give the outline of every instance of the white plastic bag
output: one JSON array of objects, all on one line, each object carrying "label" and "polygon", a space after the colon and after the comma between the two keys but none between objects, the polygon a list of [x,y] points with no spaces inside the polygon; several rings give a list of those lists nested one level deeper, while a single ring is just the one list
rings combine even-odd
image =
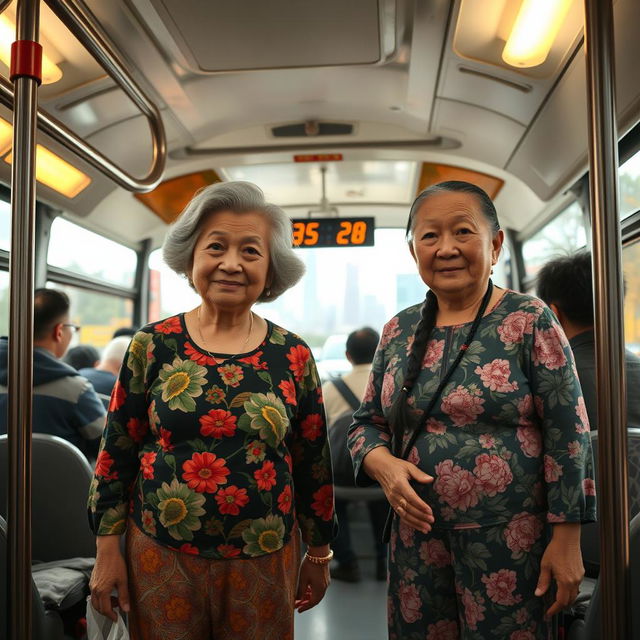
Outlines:
[{"label": "white plastic bag", "polygon": [[86,614],[87,626],[87,640],[129,640],[129,634],[122,616],[119,609],[115,609],[118,617],[116,622],[98,612],[91,604],[90,597],[87,600]]}]

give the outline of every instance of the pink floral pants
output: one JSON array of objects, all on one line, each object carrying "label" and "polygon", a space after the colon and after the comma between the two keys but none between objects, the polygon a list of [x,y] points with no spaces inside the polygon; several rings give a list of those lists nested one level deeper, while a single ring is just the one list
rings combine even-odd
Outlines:
[{"label": "pink floral pants", "polygon": [[390,640],[551,640],[551,624],[544,621],[544,613],[553,601],[553,596],[535,597],[534,592],[538,582],[540,561],[546,544],[542,518],[523,513],[521,521],[513,520],[509,525],[453,530],[433,530],[426,535],[396,521],[392,534],[390,549],[388,615]]}]

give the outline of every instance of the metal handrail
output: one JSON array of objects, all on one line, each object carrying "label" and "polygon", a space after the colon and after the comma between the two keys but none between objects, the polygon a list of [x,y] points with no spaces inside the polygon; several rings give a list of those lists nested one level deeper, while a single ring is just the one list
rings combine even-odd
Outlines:
[{"label": "metal handrail", "polygon": [[[150,129],[152,144],[152,162],[148,172],[143,178],[136,178],[118,166],[91,145],[80,138],[61,122],[42,109],[38,109],[38,126],[53,139],[122,187],[129,191],[146,192],[155,188],[161,181],[167,157],[166,138],[165,131],[159,111],[127,71],[126,66],[117,53],[115,47],[86,5],[80,0],[44,0],[58,17],[135,104],[147,119]],[[0,103],[12,109],[14,100],[12,83],[0,76]]]}]

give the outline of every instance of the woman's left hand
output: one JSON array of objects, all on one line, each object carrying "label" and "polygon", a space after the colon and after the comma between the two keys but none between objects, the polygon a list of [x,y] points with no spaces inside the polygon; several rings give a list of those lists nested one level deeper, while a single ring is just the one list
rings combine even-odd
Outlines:
[{"label": "woman's left hand", "polygon": [[556,580],[557,587],[555,601],[547,611],[545,615],[549,618],[558,613],[574,602],[579,592],[579,588],[584,574],[580,545],[580,523],[563,523],[553,525],[553,536],[542,557],[540,575],[535,593],[536,596],[542,596],[548,591],[552,578]]},{"label": "woman's left hand", "polygon": [[329,568],[329,564],[320,565],[311,563],[305,556],[301,564],[298,581],[298,585],[295,603],[295,608],[300,613],[310,609],[319,603],[322,599],[330,582]]}]

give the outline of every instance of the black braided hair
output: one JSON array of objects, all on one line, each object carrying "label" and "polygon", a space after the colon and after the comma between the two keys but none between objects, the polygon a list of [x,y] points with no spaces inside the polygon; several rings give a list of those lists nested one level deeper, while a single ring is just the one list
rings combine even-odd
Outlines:
[{"label": "black braided hair", "polygon": [[[400,455],[402,448],[402,440],[405,433],[412,431],[414,420],[407,401],[410,393],[421,371],[424,357],[429,339],[437,321],[438,305],[437,296],[429,290],[421,309],[421,318],[416,328],[408,359],[407,369],[400,392],[397,395],[389,411],[389,422],[392,427],[394,439],[393,447],[395,455]],[[476,197],[482,212],[489,224],[494,235],[500,230],[500,225],[494,204],[486,192],[476,185],[462,181],[447,181],[430,186],[418,194],[411,207],[406,229],[407,241],[410,241],[416,213],[427,198],[437,193],[446,192],[468,193]]]},{"label": "black braided hair", "polygon": [[438,306],[437,298],[433,292],[429,290],[421,307],[421,318],[416,328],[408,359],[408,363],[402,387],[390,408],[389,421],[393,428],[394,442],[394,452],[398,456],[401,449],[403,434],[412,430],[413,420],[407,401],[409,395],[422,369],[422,363],[428,342],[437,320]]}]

